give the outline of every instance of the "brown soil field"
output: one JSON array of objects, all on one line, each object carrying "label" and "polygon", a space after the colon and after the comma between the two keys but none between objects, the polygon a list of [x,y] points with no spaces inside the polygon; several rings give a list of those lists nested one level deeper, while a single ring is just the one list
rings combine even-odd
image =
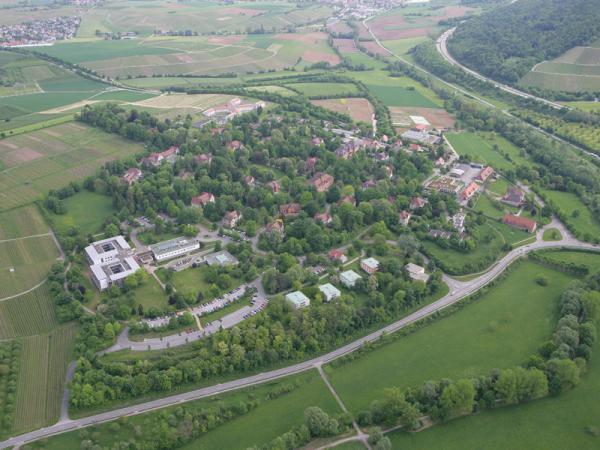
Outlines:
[{"label": "brown soil field", "polygon": [[368,42],[364,42],[360,44],[368,51],[377,55],[388,56],[390,55],[390,52],[384,49],[380,46],[374,41],[370,41]]},{"label": "brown soil field", "polygon": [[302,58],[306,61],[312,63],[317,63],[322,61],[327,62],[332,65],[336,65],[340,63],[340,59],[338,55],[334,54],[327,53],[309,50],[308,50],[303,53]]},{"label": "brown soil field", "polygon": [[422,116],[434,127],[438,129],[443,128],[453,128],[455,123],[455,118],[443,109],[437,108],[409,107],[391,107],[390,110],[393,118],[395,117],[399,119],[402,118],[402,122],[407,121],[411,126],[412,123],[408,116]]},{"label": "brown soil field", "polygon": [[245,36],[241,35],[237,35],[233,36],[225,36],[211,37],[208,39],[208,43],[220,45],[228,45],[235,44],[239,42],[245,38]]},{"label": "brown soil field", "polygon": [[341,99],[312,100],[311,103],[317,105],[335,112],[348,114],[353,120],[365,122],[371,124],[374,112],[373,106],[371,104],[366,98],[343,98]]},{"label": "brown soil field", "polygon": [[358,48],[357,48],[354,40],[352,39],[333,39],[333,46],[337,48],[340,52],[345,53],[355,53],[359,52]]},{"label": "brown soil field", "polygon": [[335,33],[352,33],[353,30],[347,23],[343,22],[336,22],[335,24],[329,25],[327,27],[330,32]]},{"label": "brown soil field", "polygon": [[294,41],[303,43],[307,44],[311,44],[326,40],[328,39],[328,34],[321,32],[313,32],[311,33],[304,33],[300,34],[294,33],[289,33],[277,34],[274,38],[277,40],[281,40]]}]

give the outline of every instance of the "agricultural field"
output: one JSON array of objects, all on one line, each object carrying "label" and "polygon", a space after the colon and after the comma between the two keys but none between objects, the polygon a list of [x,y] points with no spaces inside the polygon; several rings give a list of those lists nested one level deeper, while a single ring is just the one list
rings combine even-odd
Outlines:
[{"label": "agricultural field", "polygon": [[320,62],[326,62],[332,65],[338,64],[340,59],[327,42],[327,34],[318,32],[302,33],[218,36],[191,36],[187,37],[165,36],[158,36],[137,40],[75,40],[42,49],[45,53],[86,67],[100,74],[114,78],[141,77],[150,77],[154,75],[212,75],[228,73],[241,74],[256,72],[277,70],[297,66],[302,67]]},{"label": "agricultural field", "polygon": [[[219,405],[226,406],[251,401],[258,401],[258,406],[249,413],[228,421],[182,447],[187,450],[212,450],[216,449],[243,450],[253,445],[264,445],[293,427],[302,423],[304,410],[310,406],[318,406],[330,414],[337,414],[341,412],[335,400],[316,371],[312,371],[265,384],[188,403],[185,406],[194,410],[205,410]],[[111,446],[117,442],[136,438],[135,428],[153,426],[160,414],[173,414],[180,405],[163,410],[130,417],[126,423],[119,421],[122,425],[117,436],[112,430],[115,422],[104,423],[95,428],[94,441],[103,446]],[[52,450],[80,448],[81,437],[79,430],[49,438],[45,443],[33,443],[33,449],[42,448]],[[291,391],[276,395],[271,394],[289,386],[295,386]]]},{"label": "agricultural field", "polygon": [[564,214],[564,220],[574,228],[579,235],[583,236],[588,236],[594,239],[600,239],[600,223],[587,206],[580,200],[578,196],[572,193],[559,191],[543,190],[542,192],[546,199],[550,201],[560,212]]},{"label": "agricultural field", "polygon": [[54,309],[54,303],[50,295],[47,282],[39,287],[28,293],[9,300],[0,301],[0,340],[36,335],[40,333],[45,333],[50,331],[59,324]]},{"label": "agricultural field", "polygon": [[414,126],[414,122],[411,118],[411,116],[419,116],[423,117],[435,128],[439,130],[454,128],[455,121],[454,117],[445,110],[441,108],[419,107],[400,107],[394,106],[389,108],[392,120],[392,124],[397,127],[408,128]]},{"label": "agricultural field", "polygon": [[596,253],[587,252],[569,251],[549,250],[541,253],[544,257],[559,263],[571,263],[588,267],[590,275],[600,270],[600,256]]},{"label": "agricultural field", "polygon": [[89,175],[108,161],[134,155],[143,151],[142,146],[111,134],[76,123],[68,123],[18,136],[0,140],[0,160],[5,169],[0,172],[0,211],[28,204],[40,198],[51,189],[61,188],[72,181],[80,180]]},{"label": "agricultural field", "polygon": [[350,95],[359,93],[357,86],[351,83],[294,83],[286,85],[289,89],[295,90],[308,97],[316,97],[336,95]]},{"label": "agricultural field", "polygon": [[0,216],[0,240],[12,239],[22,237],[48,233],[50,228],[39,210],[34,204],[29,206],[23,207],[4,212]]},{"label": "agricultural field", "polygon": [[363,98],[344,98],[340,99],[314,100],[311,102],[318,106],[340,113],[347,114],[355,121],[371,124],[374,113],[374,108],[368,100]]},{"label": "agricultural field", "polygon": [[542,448],[546,450],[563,450],[569,448],[591,449],[598,447],[598,438],[595,432],[600,421],[600,403],[596,400],[600,387],[600,349],[594,345],[591,359],[579,385],[571,391],[565,392],[556,397],[549,397],[520,405],[500,408],[447,422],[417,433],[394,432],[389,435],[395,448],[408,448],[416,450],[425,450],[436,448],[442,441],[446,450],[480,449],[499,450],[509,448]]},{"label": "agricultural field", "polygon": [[[494,368],[504,368],[525,362],[552,333],[555,322],[555,307],[561,293],[569,284],[571,277],[563,273],[549,269],[532,262],[522,262],[519,266],[472,304],[444,318],[345,363],[326,367],[334,387],[350,410],[355,413],[369,406],[371,401],[381,397],[385,388],[396,386],[402,389],[419,385],[425,381],[446,378],[474,377],[488,372]],[[539,275],[544,275],[549,281],[548,286],[541,286],[533,280]]]},{"label": "agricultural field", "polygon": [[525,153],[521,151],[511,143],[501,136],[494,133],[480,132],[475,133],[471,132],[462,132],[458,133],[445,133],[447,139],[459,155],[465,155],[473,161],[488,164],[498,170],[512,169],[516,166],[522,165],[530,167],[534,164],[527,158]]},{"label": "agricultural field", "polygon": [[66,374],[69,359],[75,340],[77,326],[73,324],[58,327],[49,333],[23,338],[21,360],[19,364],[19,375],[17,383],[16,402],[13,431],[19,433],[45,426],[58,420],[60,413],[61,403],[65,386]]},{"label": "agricultural field", "polygon": [[584,91],[597,92],[600,88],[600,41],[589,46],[573,48],[551,61],[545,61],[537,64],[518,82],[523,86],[570,92],[580,92]]},{"label": "agricultural field", "polygon": [[115,211],[112,205],[112,198],[109,196],[84,190],[62,201],[66,209],[66,213],[59,215],[47,210],[47,214],[55,230],[60,234],[66,234],[70,228],[74,227],[78,229],[85,235],[98,233],[101,229],[105,221],[114,215]]},{"label": "agricultural field", "polygon": [[18,238],[6,241],[0,241],[0,298],[10,297],[30,289],[45,279],[51,266],[59,256],[59,251],[51,235],[47,234],[28,238]]}]

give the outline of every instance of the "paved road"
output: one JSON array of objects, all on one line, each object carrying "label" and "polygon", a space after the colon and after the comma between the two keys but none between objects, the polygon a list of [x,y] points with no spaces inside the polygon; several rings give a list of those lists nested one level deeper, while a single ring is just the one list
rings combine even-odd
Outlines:
[{"label": "paved road", "polygon": [[262,383],[315,368],[359,349],[366,343],[376,341],[384,334],[393,333],[458,302],[486,285],[500,274],[513,262],[520,257],[534,250],[560,247],[600,251],[600,246],[579,242],[570,235],[566,233],[562,241],[550,242],[537,241],[511,251],[487,272],[476,279],[465,282],[453,280],[450,284],[450,292],[444,297],[381,329],[319,357],[286,367],[183,393],[75,420],[62,421],[52,426],[27,433],[1,442],[0,449],[22,444],[38,439],[67,431],[75,430],[84,426],[112,420],[124,416],[134,415],[180,403],[194,400]]},{"label": "paved road", "polygon": [[486,77],[456,61],[449,53],[447,47],[447,42],[457,28],[455,27],[443,33],[436,42],[436,46],[438,50],[450,64],[455,65],[479,80],[487,82],[504,91],[517,96],[538,101],[559,110],[568,109],[566,106],[522,91],[510,86]]}]

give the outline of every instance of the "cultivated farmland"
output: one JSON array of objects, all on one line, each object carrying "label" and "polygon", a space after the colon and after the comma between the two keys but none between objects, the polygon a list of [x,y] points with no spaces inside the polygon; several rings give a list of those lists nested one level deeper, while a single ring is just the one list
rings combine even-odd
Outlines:
[{"label": "cultivated farmland", "polygon": [[313,100],[312,103],[330,110],[340,113],[348,114],[353,120],[371,124],[374,112],[373,106],[371,104],[367,99],[361,98],[343,98],[341,99]]},{"label": "cultivated farmland", "polygon": [[15,209],[0,214],[0,240],[11,239],[21,237],[47,233],[49,228],[39,210],[35,205],[32,205]]},{"label": "cultivated farmland", "polygon": [[28,293],[9,300],[0,301],[0,340],[34,335],[48,332],[58,325],[57,317],[54,310],[55,306],[48,289],[48,282]]},{"label": "cultivated farmland", "polygon": [[81,180],[109,161],[126,157],[142,152],[142,146],[108,133],[79,124],[72,123],[53,127],[0,141],[0,159],[5,165],[6,169],[0,172],[0,210],[5,210],[30,203],[45,194],[50,190],[63,187],[71,181]]},{"label": "cultivated farmland", "polygon": [[[450,316],[396,340],[347,363],[327,368],[334,386],[348,407],[355,413],[369,406],[371,401],[382,397],[384,388],[395,386],[403,389],[412,386],[417,386],[426,381],[448,378],[474,377],[488,372],[494,368],[503,368],[522,363],[551,335],[554,325],[555,305],[561,293],[571,280],[570,276],[530,262],[523,262],[503,280],[474,303]],[[540,274],[545,275],[549,281],[548,286],[542,287],[533,280]]]}]

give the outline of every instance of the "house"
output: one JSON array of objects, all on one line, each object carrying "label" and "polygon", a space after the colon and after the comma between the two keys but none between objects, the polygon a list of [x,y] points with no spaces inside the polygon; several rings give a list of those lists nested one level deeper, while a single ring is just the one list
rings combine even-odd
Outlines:
[{"label": "house", "polygon": [[402,139],[409,141],[413,141],[421,144],[428,145],[435,145],[441,142],[441,138],[438,136],[430,134],[424,130],[411,129],[405,132],[401,135]]},{"label": "house", "polygon": [[509,187],[504,195],[501,199],[502,202],[515,207],[518,207],[522,205],[525,199],[525,193],[517,187]]},{"label": "house", "polygon": [[479,189],[479,185],[475,182],[471,182],[460,194],[460,198],[462,201],[466,201],[470,199]]},{"label": "house", "polygon": [[435,239],[440,239],[449,240],[452,235],[452,233],[445,230],[433,229],[428,232],[428,236],[429,236]]},{"label": "house", "polygon": [[420,209],[427,205],[428,202],[429,201],[421,197],[413,197],[410,202],[409,208],[412,210]]},{"label": "house", "polygon": [[165,241],[149,246],[150,251],[153,253],[154,258],[157,262],[173,258],[199,249],[200,245],[199,241],[182,237],[178,237],[170,240]]},{"label": "house", "polygon": [[510,214],[505,214],[503,218],[503,223],[505,224],[522,230],[531,233],[535,232],[537,225],[536,221],[527,218],[514,215]]},{"label": "house", "polygon": [[301,208],[300,204],[296,203],[290,203],[288,204],[284,204],[279,206],[279,213],[285,217],[291,216],[294,216],[300,213],[301,209]]},{"label": "house", "polygon": [[324,224],[330,224],[332,221],[332,219],[331,215],[326,212],[322,213],[319,213],[315,214],[314,219],[316,221],[322,222]]},{"label": "house", "polygon": [[463,233],[465,229],[464,223],[465,224],[466,215],[462,210],[451,217],[451,221],[453,226],[459,233]]},{"label": "house", "polygon": [[267,186],[271,189],[273,193],[279,193],[281,189],[280,183],[276,181],[271,181],[267,183]]},{"label": "house", "polygon": [[170,163],[174,163],[177,158],[179,154],[179,147],[175,146],[171,146],[166,150],[162,152],[153,152],[147,157],[142,160],[142,163],[146,165],[159,166],[164,161]]},{"label": "house", "polygon": [[360,265],[361,269],[363,269],[363,270],[371,275],[378,271],[379,267],[379,261],[378,261],[374,258],[371,257],[366,259],[361,260]]},{"label": "house", "polygon": [[120,285],[125,278],[135,273],[140,267],[133,257],[133,253],[129,245],[123,236],[115,236],[106,239],[94,242],[85,248],[86,258],[89,264],[93,282],[100,291],[104,290],[113,285]]},{"label": "house", "polygon": [[345,287],[350,288],[354,287],[357,281],[358,280],[362,278],[361,276],[352,270],[347,270],[349,271],[342,272],[340,275],[340,281]]},{"label": "house", "polygon": [[324,142],[322,138],[318,137],[313,137],[311,140],[311,144],[314,146],[321,146]]},{"label": "house", "polygon": [[333,249],[329,251],[328,255],[331,260],[340,262],[344,265],[348,260],[347,256],[340,250],[334,249]]},{"label": "house", "polygon": [[215,202],[215,198],[213,194],[208,192],[204,192],[200,194],[200,195],[192,197],[191,201],[191,205],[193,206],[200,207],[204,206],[209,203],[213,203]]},{"label": "house", "polygon": [[443,157],[438,157],[434,162],[434,166],[437,167],[443,167],[445,164],[446,163]]},{"label": "house", "polygon": [[243,144],[238,140],[232,140],[227,146],[228,149],[234,151],[236,151],[244,148]]},{"label": "house", "polygon": [[242,213],[237,211],[229,211],[225,213],[223,220],[223,226],[227,227],[228,228],[235,228],[242,218]]},{"label": "house", "polygon": [[318,172],[320,173],[315,174],[313,178],[309,182],[316,190],[316,191],[320,193],[328,191],[334,183],[334,177],[328,174]]},{"label": "house", "polygon": [[199,154],[194,157],[195,161],[200,165],[209,164],[212,162],[212,158],[213,158],[211,154]]},{"label": "house", "polygon": [[305,168],[307,172],[311,173],[314,172],[316,164],[318,160],[318,158],[316,157],[309,157],[306,162],[305,164]]},{"label": "house", "polygon": [[374,159],[379,162],[385,162],[389,160],[390,158],[388,153],[382,152],[381,153],[377,153],[374,155]]},{"label": "house", "polygon": [[318,288],[323,294],[326,302],[329,302],[334,299],[340,297],[341,293],[339,289],[338,289],[330,283],[325,283],[327,284],[319,285]]},{"label": "house", "polygon": [[483,168],[475,178],[475,180],[483,183],[484,182],[494,173],[494,169],[490,166],[485,166],[487,167]]},{"label": "house", "polygon": [[356,200],[354,196],[350,195],[349,195],[341,198],[338,202],[340,205],[345,203],[350,204],[353,206],[356,206]]},{"label": "house", "polygon": [[276,220],[270,223],[266,226],[266,231],[268,232],[272,232],[282,234],[284,233],[284,224],[283,220],[279,219],[276,219]]},{"label": "house", "polygon": [[393,170],[392,166],[388,165],[385,165],[383,169],[389,179],[392,179],[393,177]]},{"label": "house", "polygon": [[410,149],[408,150],[414,153],[420,153],[426,151],[426,149],[415,143],[411,143],[408,148]]},{"label": "house", "polygon": [[413,263],[408,263],[405,268],[410,278],[414,281],[421,281],[426,283],[429,279],[429,275],[425,273],[425,269],[422,267]]},{"label": "house", "polygon": [[249,175],[244,178],[244,181],[247,186],[254,186],[255,182],[255,180],[253,176],[251,175]]},{"label": "house", "polygon": [[240,262],[231,254],[227,251],[224,250],[222,251],[210,254],[205,257],[205,261],[209,266],[216,265],[223,266],[221,267],[232,265],[236,265]]},{"label": "house", "polygon": [[296,309],[299,309],[310,306],[310,299],[304,294],[300,291],[295,291],[285,295],[285,299]]},{"label": "house", "polygon": [[362,183],[362,189],[365,190],[369,189],[370,188],[375,187],[377,186],[377,182],[371,179],[370,180],[366,180],[366,181]]},{"label": "house", "polygon": [[412,214],[408,211],[407,211],[404,210],[399,213],[399,222],[404,226],[408,226],[410,220],[412,216]]},{"label": "house", "polygon": [[123,180],[130,186],[141,178],[142,174],[141,170],[137,168],[129,168],[122,177]]}]

